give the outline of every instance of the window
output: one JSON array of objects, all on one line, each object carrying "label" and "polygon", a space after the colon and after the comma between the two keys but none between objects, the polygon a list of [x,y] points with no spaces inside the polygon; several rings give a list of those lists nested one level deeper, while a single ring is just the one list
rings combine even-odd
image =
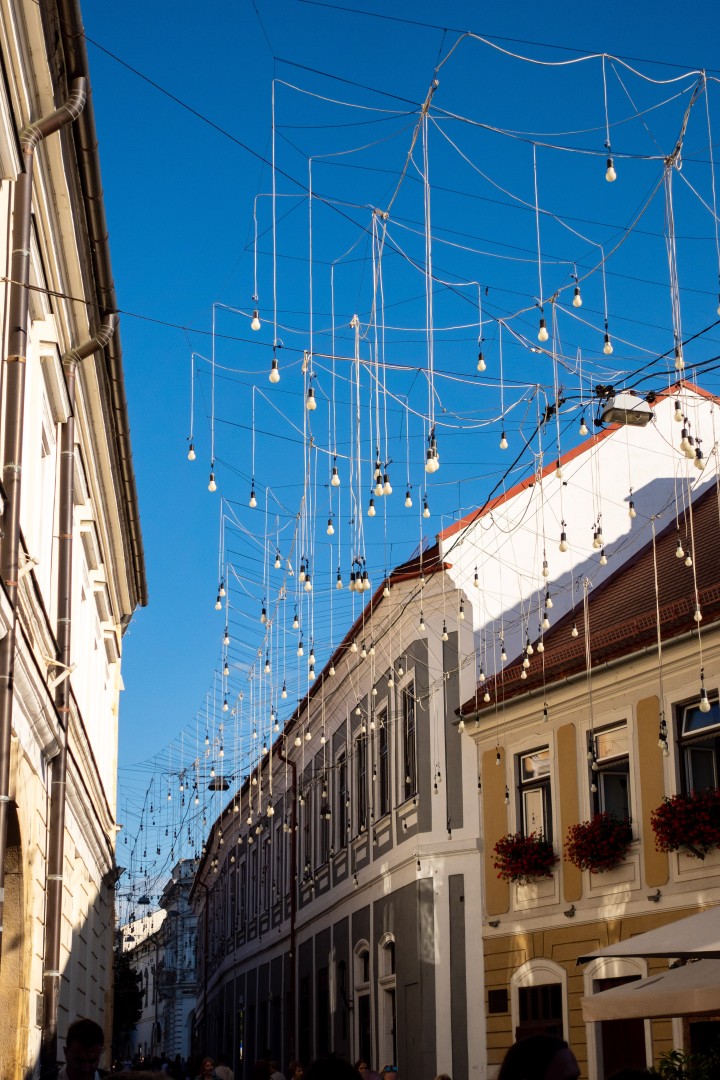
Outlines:
[{"label": "window", "polygon": [[365,831],[367,823],[367,736],[359,736],[356,741],[356,763],[357,811],[357,829],[358,833]]},{"label": "window", "polygon": [[520,831],[526,836],[532,833],[540,833],[547,841],[553,841],[550,772],[550,752],[548,747],[544,747],[519,755],[517,760],[519,793]]},{"label": "window", "polygon": [[378,729],[378,810],[380,817],[390,812],[390,780],[389,757],[388,722],[387,709],[379,714]]},{"label": "window", "polygon": [[321,785],[317,801],[319,818],[318,827],[318,864],[321,865],[328,861],[331,854],[331,816],[328,783],[327,777],[324,773],[320,781]]},{"label": "window", "polygon": [[518,991],[519,1023],[516,1029],[516,1040],[534,1035],[550,1035],[562,1038],[563,1032],[562,1001],[562,987],[560,983],[545,983],[547,984],[520,987]]},{"label": "window", "polygon": [[716,699],[711,705],[709,712],[701,712],[698,703],[681,707],[678,720],[683,786],[686,792],[714,789],[719,786],[720,736],[720,704]]},{"label": "window", "polygon": [[631,809],[629,785],[629,738],[627,724],[625,723],[596,732],[591,747],[593,758],[591,774],[591,790],[595,812],[606,812],[619,820],[630,819]]},{"label": "window", "polygon": [[336,844],[338,849],[343,848],[347,843],[349,828],[349,798],[346,754],[343,752],[337,760],[337,782],[336,786],[337,804],[336,814],[337,828]]},{"label": "window", "polygon": [[417,765],[415,692],[414,683],[410,683],[403,692],[402,699],[402,726],[404,765],[405,770],[404,781],[404,795],[406,799],[416,794],[417,790]]},{"label": "window", "polygon": [[368,1061],[372,1060],[372,1027],[370,1003],[370,955],[367,941],[359,942],[354,951],[354,991],[356,1006],[354,1011],[355,1021],[355,1045],[354,1058]]},{"label": "window", "polygon": [[380,1014],[379,1047],[381,1060],[386,1063],[397,1063],[396,1016],[396,993],[395,942],[391,935],[387,935],[381,940],[379,954],[379,976],[378,983],[380,995],[379,1006]]}]

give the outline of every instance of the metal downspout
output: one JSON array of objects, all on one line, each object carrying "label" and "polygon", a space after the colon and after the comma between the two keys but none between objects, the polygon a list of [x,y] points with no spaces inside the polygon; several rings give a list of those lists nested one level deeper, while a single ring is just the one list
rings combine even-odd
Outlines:
[{"label": "metal downspout", "polygon": [[70,96],[65,104],[49,115],[28,125],[20,134],[24,168],[18,175],[14,190],[11,277],[8,317],[8,355],[5,362],[5,426],[2,453],[2,475],[7,497],[3,522],[4,534],[0,540],[0,570],[12,611],[11,627],[0,642],[0,967],[2,962],[2,917],[4,905],[5,864],[10,796],[10,768],[13,698],[14,662],[17,632],[18,571],[20,540],[20,510],[26,358],[28,328],[32,191],[34,151],[40,141],[76,119],[85,104],[87,80],[80,78],[73,82]]},{"label": "metal downspout", "polygon": [[58,740],[59,751],[52,763],[46,889],[46,929],[43,977],[43,1024],[41,1036],[41,1076],[53,1076],[57,1063],[57,1024],[60,982],[60,961],[68,736],[71,691],[69,673],[71,661],[73,533],[74,519],[74,464],[76,384],[78,364],[105,347],[114,334],[118,317],[109,314],[105,319],[97,335],[80,346],[67,352],[62,359],[69,403],[68,415],[61,432],[59,483],[57,613],[56,632],[60,680],[55,691],[55,701],[59,722]]}]

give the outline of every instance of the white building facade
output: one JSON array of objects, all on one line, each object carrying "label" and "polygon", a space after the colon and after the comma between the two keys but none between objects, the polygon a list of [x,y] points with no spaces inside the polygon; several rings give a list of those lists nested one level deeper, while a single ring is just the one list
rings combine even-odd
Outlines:
[{"label": "white building facade", "polygon": [[0,962],[0,1075],[22,1078],[54,1065],[69,1022],[87,1015],[103,1024],[110,1047],[114,918],[117,739],[123,633],[137,605],[146,603],[145,570],[123,385],[122,363],[102,203],[92,108],[88,101],[87,62],[75,4],[38,5],[0,4],[0,47],[5,76],[0,93],[0,241],[2,333],[2,539],[0,543],[0,867],[4,897]]}]

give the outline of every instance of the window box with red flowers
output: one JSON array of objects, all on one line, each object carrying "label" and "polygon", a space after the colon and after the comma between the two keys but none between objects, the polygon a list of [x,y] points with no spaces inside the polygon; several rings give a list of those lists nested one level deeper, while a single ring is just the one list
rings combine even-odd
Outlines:
[{"label": "window box with red flowers", "polygon": [[581,870],[587,870],[592,874],[598,874],[611,870],[625,859],[629,847],[632,841],[632,831],[630,823],[627,819],[619,819],[606,812],[602,812],[595,815],[591,820],[578,823],[570,827],[566,838],[565,855],[568,860]]},{"label": "window box with red flowers", "polygon": [[657,850],[667,852],[683,849],[702,860],[711,849],[720,845],[720,790],[713,789],[685,794],[681,793],[666,799],[652,812],[651,823],[655,836]]},{"label": "window box with red flowers", "polygon": [[559,858],[554,851],[552,843],[544,839],[541,833],[532,833],[526,836],[521,833],[504,835],[494,846],[495,861],[494,865],[500,879],[520,884],[527,884],[539,878],[550,877]]}]

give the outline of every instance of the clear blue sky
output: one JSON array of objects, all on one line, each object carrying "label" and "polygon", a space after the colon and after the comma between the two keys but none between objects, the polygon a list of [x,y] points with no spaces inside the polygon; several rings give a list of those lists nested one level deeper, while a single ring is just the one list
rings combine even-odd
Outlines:
[{"label": "clear blue sky", "polygon": [[[528,387],[539,382],[553,396],[553,367],[504,331],[504,385],[500,391],[498,317],[535,342],[539,295],[533,157],[535,143],[539,204],[554,215],[540,217],[544,298],[598,266],[598,245],[613,249],[659,182],[659,193],[606,265],[607,310],[615,351],[609,358],[601,352],[605,303],[600,272],[583,282],[585,326],[565,315],[560,326],[562,353],[586,355],[586,381],[636,371],[673,346],[660,157],[672,150],[694,81],[654,85],[609,61],[606,66],[608,118],[619,180],[605,183],[605,113],[601,62],[552,67],[519,61],[478,42],[465,39],[447,60],[462,28],[472,30],[512,52],[544,62],[573,60],[583,52],[617,54],[657,81],[719,62],[720,31],[715,6],[706,1],[686,9],[649,3],[484,5],[394,2],[390,19],[297,0],[109,5],[87,0],[84,11],[117,293],[151,603],[133,619],[124,647],[119,818],[133,830],[153,776],[152,800],[194,754],[196,733],[218,723],[223,694],[235,702],[264,638],[258,611],[275,587],[257,538],[276,531],[285,555],[302,492],[303,350],[310,347],[308,158],[313,156],[313,351],[328,356],[333,299],[338,356],[353,356],[350,317],[357,311],[367,332],[373,275],[370,209],[392,205],[383,264],[386,334],[377,346],[387,363],[408,369],[389,372],[379,422],[396,492],[364,531],[373,579],[408,556],[421,537],[484,500],[511,462],[498,448],[503,407],[512,451],[518,451],[534,426],[539,400]],[[716,320],[718,268],[712,217],[683,179],[711,201],[707,115],[701,98],[688,123],[683,174],[673,178],[684,337]],[[331,630],[328,604],[337,559],[326,536],[333,400],[337,446],[346,482],[350,447],[350,364],[340,361],[334,391],[329,359],[318,359],[313,431],[323,450],[310,491],[317,505],[315,636],[319,665],[350,624],[353,608],[347,591],[334,599]],[[442,468],[431,481],[432,518],[420,518],[428,408],[425,300],[424,258],[422,147],[419,139],[395,201],[418,113],[441,60],[428,138],[435,278],[434,303],[436,369],[435,404]],[[262,329],[253,334],[248,317],[217,309],[215,440],[218,493],[207,492],[211,444],[210,367],[213,303],[252,312],[254,285],[253,201],[258,193],[258,290]],[[272,339],[271,133],[272,78],[276,78],[277,264],[281,383],[268,383]],[[219,573],[228,573],[232,597],[230,680],[222,679],[224,613],[213,610]],[[273,664],[286,664],[291,708],[297,696],[294,635],[286,629],[273,644]],[[562,372],[571,407],[562,425],[565,448],[577,439],[579,380]],[[482,282],[488,372],[477,376],[477,289],[462,281]],[[696,364],[720,352],[720,327],[686,350]],[[337,516],[345,580],[349,569],[350,510],[346,500]],[[368,376],[362,391],[363,456],[373,453],[367,423],[375,424]],[[221,497],[235,523],[223,530],[227,567],[218,570]],[[247,507],[252,471],[253,400],[258,510]],[[193,370],[195,463],[186,461]],[[720,123],[720,93],[712,84],[709,99],[712,130]],[[408,449],[414,508],[403,508]],[[641,389],[665,385],[656,366]],[[362,344],[363,360],[376,348],[373,330]],[[717,390],[717,374],[707,370],[699,381]],[[265,486],[274,490],[266,517]],[[468,120],[517,134],[498,134]],[[329,266],[336,260],[333,297]]]}]

